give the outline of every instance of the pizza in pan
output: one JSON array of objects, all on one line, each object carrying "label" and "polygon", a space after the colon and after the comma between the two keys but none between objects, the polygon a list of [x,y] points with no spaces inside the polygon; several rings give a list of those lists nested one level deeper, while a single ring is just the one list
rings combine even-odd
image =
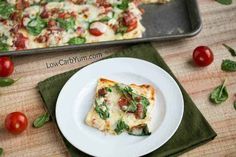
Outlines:
[{"label": "pizza in pan", "polygon": [[139,4],[144,3],[163,3],[169,0],[91,0],[0,0],[0,51],[17,50],[31,49],[67,45],[72,45],[105,41],[138,38],[142,37],[142,33],[146,30],[141,23],[143,10],[139,8]]},{"label": "pizza in pan", "polygon": [[119,135],[123,132],[126,132],[131,135],[141,136],[150,135],[151,133],[149,129],[150,125],[151,115],[155,100],[155,90],[152,86],[148,85],[138,85],[134,84],[128,85],[110,80],[102,78],[98,80],[98,84],[96,89],[96,93],[94,102],[91,108],[86,117],[85,122],[90,126],[98,129],[103,132],[115,135]]}]

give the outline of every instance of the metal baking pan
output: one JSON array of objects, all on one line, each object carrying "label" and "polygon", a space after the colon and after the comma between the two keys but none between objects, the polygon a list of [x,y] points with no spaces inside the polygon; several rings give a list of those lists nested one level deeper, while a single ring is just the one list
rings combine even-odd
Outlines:
[{"label": "metal baking pan", "polygon": [[31,49],[27,50],[16,51],[0,52],[0,56],[7,55],[21,55],[42,53],[51,52],[65,51],[76,50],[89,47],[109,46],[113,45],[133,43],[153,41],[167,40],[176,39],[194,36],[200,32],[202,25],[197,3],[196,0],[172,0],[170,3],[162,5],[152,4],[144,4],[140,7],[144,8],[145,12],[143,16],[142,23],[147,30],[143,33],[143,38],[124,40],[120,40],[104,42],[93,43],[80,45],[66,46],[62,46],[46,48]]}]

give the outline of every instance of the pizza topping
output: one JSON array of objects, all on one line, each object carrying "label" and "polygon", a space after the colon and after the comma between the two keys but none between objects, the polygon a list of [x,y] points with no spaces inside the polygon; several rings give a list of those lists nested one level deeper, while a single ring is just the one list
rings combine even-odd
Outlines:
[{"label": "pizza topping", "polygon": [[86,39],[83,37],[74,37],[72,38],[68,41],[69,46],[70,45],[77,45],[82,44],[86,42]]},{"label": "pizza topping", "polygon": [[125,131],[128,131],[129,130],[129,126],[121,119],[119,120],[118,120],[115,130],[114,130],[118,135]]},{"label": "pizza topping", "polygon": [[74,17],[73,19],[72,17],[67,19],[57,18],[56,20],[59,24],[61,28],[65,29],[67,31],[71,29],[74,29],[75,23]]},{"label": "pizza topping", "polygon": [[15,37],[16,39],[14,43],[15,46],[17,50],[21,50],[26,48],[26,41],[29,39],[26,37],[21,33],[17,33]]},{"label": "pizza topping", "polygon": [[133,30],[137,27],[137,19],[132,12],[126,12],[125,14],[124,12],[123,18],[123,22],[124,26],[128,27],[127,28],[127,32],[129,32]]},{"label": "pizza topping", "polygon": [[36,41],[40,43],[44,43],[48,41],[48,36],[46,35],[40,35],[39,37],[35,38],[35,42]]},{"label": "pizza topping", "polygon": [[37,17],[30,20],[26,27],[26,28],[30,34],[34,35],[35,36],[39,35],[42,31],[47,25],[46,21],[45,21],[38,16]]},{"label": "pizza topping", "polygon": [[0,20],[1,18],[4,19],[8,19],[10,16],[15,10],[13,6],[3,1],[0,1]]},{"label": "pizza topping", "polygon": [[119,105],[121,110],[125,112],[134,113],[136,118],[139,119],[143,119],[146,117],[147,107],[150,103],[146,97],[136,94],[131,87],[128,86],[123,84],[117,84],[116,86],[119,91],[124,95],[119,99],[118,104]]},{"label": "pizza topping", "polygon": [[103,102],[100,104],[99,105],[97,98],[95,101],[95,110],[101,119],[105,120],[109,118],[110,116],[109,109],[106,103],[104,102]]},{"label": "pizza topping", "polygon": [[22,10],[30,6],[30,3],[28,1],[22,0],[17,0],[16,7],[16,9],[21,10]]},{"label": "pizza topping", "polygon": [[130,129],[128,133],[131,135],[140,136],[144,136],[151,135],[151,131],[150,133],[147,125],[148,124],[139,124],[141,125],[134,126]]},{"label": "pizza topping", "polygon": [[90,34],[94,35],[95,36],[99,36],[105,33],[107,29],[107,25],[101,22],[96,21],[96,22],[91,23],[89,29]]}]

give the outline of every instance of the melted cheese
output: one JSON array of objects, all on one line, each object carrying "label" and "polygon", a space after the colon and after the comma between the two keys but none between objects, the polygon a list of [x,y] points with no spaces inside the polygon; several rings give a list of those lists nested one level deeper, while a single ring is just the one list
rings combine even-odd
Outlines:
[{"label": "melted cheese", "polygon": [[[86,120],[85,120],[87,124],[100,130],[106,132],[113,134],[117,134],[114,131],[117,125],[118,120],[120,120],[122,116],[123,117],[123,121],[131,128],[131,127],[136,126],[140,124],[146,124],[148,125],[151,119],[151,112],[154,104],[154,100],[152,99],[154,90],[153,88],[147,88],[140,86],[134,85],[130,85],[135,92],[136,93],[143,96],[147,97],[150,102],[150,104],[147,108],[147,116],[143,119],[136,119],[135,115],[132,113],[126,113],[121,110],[118,104],[118,102],[121,96],[120,92],[113,86],[117,83],[113,82],[113,83],[107,81],[103,81],[99,80],[98,85],[96,91],[96,93],[98,93],[98,90],[102,88],[107,87],[111,88],[112,92],[108,92],[105,96],[105,98],[101,97],[99,97],[98,104],[101,104],[106,98],[106,103],[109,110],[110,117],[108,119],[104,120],[99,117],[98,113],[96,113],[95,109],[95,105],[94,103],[91,109],[87,115]],[[98,99],[98,94],[95,95]]]}]

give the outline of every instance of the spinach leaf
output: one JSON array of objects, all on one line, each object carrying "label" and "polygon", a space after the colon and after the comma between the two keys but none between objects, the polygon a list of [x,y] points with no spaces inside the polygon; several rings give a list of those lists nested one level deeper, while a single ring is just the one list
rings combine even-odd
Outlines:
[{"label": "spinach leaf", "polygon": [[236,56],[236,51],[232,48],[225,44],[222,45],[230,52],[232,56]]},{"label": "spinach leaf", "polygon": [[151,131],[150,133],[147,125],[148,124],[140,124],[140,125],[132,127],[129,131],[128,134],[136,136],[146,136],[151,135]]},{"label": "spinach leaf", "polygon": [[105,87],[105,90],[109,92],[112,92],[112,88],[108,87]]},{"label": "spinach leaf", "polygon": [[232,4],[232,0],[216,0],[217,2],[224,5],[228,5]]},{"label": "spinach leaf", "polygon": [[119,26],[117,30],[116,31],[117,35],[119,33],[123,34],[127,32],[128,27],[124,26]]},{"label": "spinach leaf", "polygon": [[123,131],[128,130],[129,130],[129,126],[121,119],[119,120],[118,120],[115,130],[114,130],[118,135],[122,133]]},{"label": "spinach leaf", "polygon": [[232,72],[236,71],[236,62],[228,59],[224,60],[223,60],[221,65],[221,69],[224,71],[228,72]]},{"label": "spinach leaf", "polygon": [[29,33],[35,36],[39,35],[42,31],[47,25],[47,22],[42,19],[38,16],[37,17],[31,20],[26,27]]},{"label": "spinach leaf", "polygon": [[109,109],[104,101],[102,104],[98,104],[97,100],[95,100],[95,105],[96,103],[95,110],[99,115],[100,118],[104,120],[105,120],[110,117]]},{"label": "spinach leaf", "polygon": [[0,51],[8,51],[9,49],[9,45],[0,41]]},{"label": "spinach leaf", "polygon": [[44,124],[50,120],[50,115],[47,113],[45,113],[41,115],[35,119],[33,123],[33,127],[38,128],[42,127]]},{"label": "spinach leaf", "polygon": [[57,18],[56,20],[59,24],[61,28],[65,29],[67,31],[71,29],[74,29],[75,24],[75,20],[73,18],[65,19]]},{"label": "spinach leaf", "polygon": [[227,100],[228,98],[228,94],[225,84],[226,81],[223,81],[225,82],[221,85],[215,88],[210,95],[210,101],[215,104],[219,104]]},{"label": "spinach leaf", "polygon": [[15,10],[15,8],[11,5],[3,1],[0,1],[0,17],[4,19],[8,19],[10,16]]},{"label": "spinach leaf", "polygon": [[68,41],[69,46],[70,45],[77,45],[82,44],[86,42],[86,38],[80,37],[74,37],[72,38]]},{"label": "spinach leaf", "polygon": [[3,153],[3,148],[0,147],[0,157]]},{"label": "spinach leaf", "polygon": [[20,79],[15,80],[10,78],[5,78],[7,77],[4,78],[0,77],[0,87],[6,87],[11,85],[15,83],[15,82],[19,80]]},{"label": "spinach leaf", "polygon": [[118,8],[122,10],[126,10],[129,6],[129,0],[122,0],[122,3],[117,5],[117,9]]}]

